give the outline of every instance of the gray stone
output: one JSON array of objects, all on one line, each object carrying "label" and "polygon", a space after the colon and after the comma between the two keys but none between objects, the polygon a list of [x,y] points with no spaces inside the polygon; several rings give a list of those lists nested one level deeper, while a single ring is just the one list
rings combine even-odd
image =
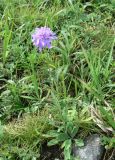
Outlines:
[{"label": "gray stone", "polygon": [[93,135],[92,135],[88,137],[87,138],[85,141],[85,143],[83,147],[78,147],[74,146],[73,149],[73,153],[75,157],[80,159],[81,160],[101,160],[103,155],[104,149],[104,148],[101,144],[101,140],[99,135],[95,134]]}]

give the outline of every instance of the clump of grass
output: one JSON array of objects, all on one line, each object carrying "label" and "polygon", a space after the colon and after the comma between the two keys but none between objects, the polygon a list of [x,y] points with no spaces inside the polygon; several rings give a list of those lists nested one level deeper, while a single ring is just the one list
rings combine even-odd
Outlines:
[{"label": "clump of grass", "polygon": [[[4,125],[3,135],[4,135],[1,142],[1,146],[0,151],[3,155],[3,157],[14,156],[20,157],[20,158],[24,157],[27,159],[35,157],[39,157],[39,152],[41,145],[44,141],[43,134],[46,134],[47,132],[51,127],[48,122],[49,114],[48,115],[48,110],[43,110],[42,112],[35,114],[32,115],[30,114],[23,115],[23,117],[18,119],[19,120],[14,120],[5,126]],[[27,158],[26,156],[27,153]]]}]

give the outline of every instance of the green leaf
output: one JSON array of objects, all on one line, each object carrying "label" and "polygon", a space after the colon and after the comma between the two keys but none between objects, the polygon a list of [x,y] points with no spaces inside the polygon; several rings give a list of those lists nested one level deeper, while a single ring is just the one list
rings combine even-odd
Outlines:
[{"label": "green leaf", "polygon": [[58,144],[60,142],[56,139],[53,139],[49,141],[47,145],[50,146],[52,146]]},{"label": "green leaf", "polygon": [[79,129],[79,127],[73,127],[71,134],[71,135],[73,139],[76,135]]},{"label": "green leaf", "polygon": [[71,158],[71,149],[72,143],[71,139],[66,140],[63,144],[62,147],[64,147],[64,159],[66,160],[70,160]]},{"label": "green leaf", "polygon": [[55,130],[51,130],[47,132],[47,136],[52,137],[57,137],[59,133]]},{"label": "green leaf", "polygon": [[84,143],[82,139],[77,139],[76,138],[75,143],[78,147],[83,147],[84,145]]},{"label": "green leaf", "polygon": [[59,141],[64,141],[70,138],[69,137],[66,133],[60,133],[57,138]]},{"label": "green leaf", "polygon": [[63,133],[56,133],[58,132],[51,130],[53,131],[47,132],[50,133],[44,136],[48,138],[49,137],[55,137],[55,139],[53,139],[48,142],[48,146],[51,146],[59,143],[59,142],[67,140],[69,137],[67,134]]},{"label": "green leaf", "polygon": [[3,126],[1,125],[1,121],[0,123],[0,140],[3,136]]}]

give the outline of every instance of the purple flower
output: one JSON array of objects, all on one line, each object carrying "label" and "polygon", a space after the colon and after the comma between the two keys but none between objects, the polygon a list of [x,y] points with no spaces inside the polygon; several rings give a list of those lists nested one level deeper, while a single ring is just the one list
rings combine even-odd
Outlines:
[{"label": "purple flower", "polygon": [[46,27],[42,27],[40,28],[36,28],[34,33],[32,35],[32,41],[34,45],[38,48],[39,48],[39,51],[42,51],[42,49],[48,47],[46,48],[51,48],[52,47],[51,44],[52,40],[58,39],[57,38],[57,37],[55,33],[53,32],[52,31],[50,28]]}]

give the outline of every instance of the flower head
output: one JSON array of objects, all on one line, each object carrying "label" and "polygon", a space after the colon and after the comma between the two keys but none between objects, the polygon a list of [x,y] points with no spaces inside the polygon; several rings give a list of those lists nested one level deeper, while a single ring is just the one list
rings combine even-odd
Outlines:
[{"label": "flower head", "polygon": [[42,27],[40,28],[36,28],[34,33],[32,35],[32,41],[34,45],[38,48],[39,48],[39,51],[42,51],[42,49],[48,47],[46,48],[51,48],[52,47],[51,44],[52,40],[53,40],[57,39],[56,35],[50,28],[46,27]]}]

